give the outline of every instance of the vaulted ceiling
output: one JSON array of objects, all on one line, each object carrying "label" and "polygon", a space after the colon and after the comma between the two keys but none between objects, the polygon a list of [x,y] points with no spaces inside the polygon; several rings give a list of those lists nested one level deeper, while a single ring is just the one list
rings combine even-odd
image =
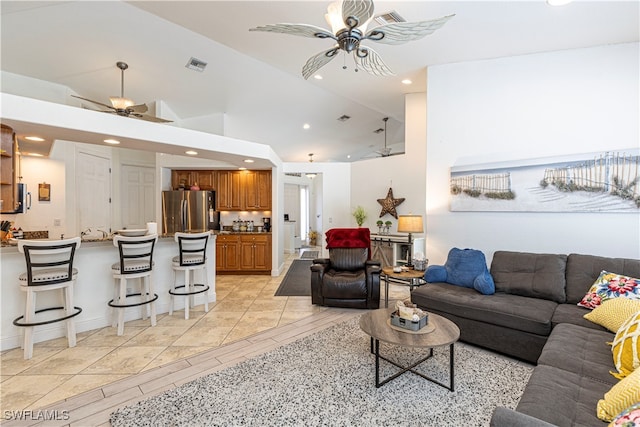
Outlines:
[{"label": "vaulted ceiling", "polygon": [[[270,145],[283,161],[306,161],[310,152],[316,161],[354,161],[374,155],[384,145],[384,134],[373,132],[384,126],[383,118],[388,117],[387,144],[397,152],[402,151],[404,135],[404,94],[426,91],[427,67],[440,64],[639,41],[639,1],[577,1],[561,7],[551,7],[544,1],[375,1],[376,13],[394,11],[408,21],[426,20],[456,14],[446,25],[424,39],[397,46],[370,43],[397,76],[377,77],[353,70],[353,59],[340,56],[320,70],[323,80],[301,78],[301,69],[308,57],[331,47],[333,41],[248,31],[251,27],[285,22],[304,23],[329,28],[323,18],[329,1],[112,1],[30,2],[2,0],[0,4],[1,18],[1,71],[27,76],[68,87],[73,94],[109,103],[107,98],[120,93],[120,72],[114,64],[122,60],[130,64],[125,76],[125,95],[139,102],[162,101],[177,118],[174,124],[156,126],[184,126],[218,118],[226,136]],[[203,73],[184,67],[192,56],[208,64]],[[70,98],[64,102],[81,107],[82,103]],[[343,114],[352,117],[346,121],[337,120]],[[400,82],[407,78],[414,82],[409,86]]]}]

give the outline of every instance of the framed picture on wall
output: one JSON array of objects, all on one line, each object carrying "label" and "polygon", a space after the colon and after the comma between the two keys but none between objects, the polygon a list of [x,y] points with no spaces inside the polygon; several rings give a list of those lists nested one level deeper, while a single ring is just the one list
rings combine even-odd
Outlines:
[{"label": "framed picture on wall", "polygon": [[50,195],[51,197],[50,188],[50,184],[45,183],[42,183],[38,184],[38,200],[41,201],[50,201]]}]

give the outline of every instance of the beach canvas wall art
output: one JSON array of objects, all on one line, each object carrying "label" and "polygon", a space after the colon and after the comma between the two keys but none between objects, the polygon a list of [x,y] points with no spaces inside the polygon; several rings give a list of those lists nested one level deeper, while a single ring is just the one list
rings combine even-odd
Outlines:
[{"label": "beach canvas wall art", "polygon": [[532,159],[451,167],[450,188],[451,200],[450,207],[451,211],[506,211],[541,212],[621,212],[640,213],[640,149],[624,149],[622,150],[581,154],[551,158]]}]

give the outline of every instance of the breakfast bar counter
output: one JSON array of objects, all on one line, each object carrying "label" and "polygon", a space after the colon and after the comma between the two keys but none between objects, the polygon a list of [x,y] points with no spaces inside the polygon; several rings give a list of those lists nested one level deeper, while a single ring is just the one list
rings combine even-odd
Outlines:
[{"label": "breakfast bar counter", "polygon": [[[114,281],[111,270],[111,265],[119,261],[118,249],[109,238],[101,241],[83,241],[75,255],[74,266],[78,271],[78,276],[74,291],[75,305],[82,308],[82,313],[75,318],[77,333],[96,329],[111,325],[112,321],[111,309],[107,304],[114,296]],[[13,325],[13,320],[24,313],[25,293],[20,288],[18,278],[26,269],[24,254],[20,253],[16,246],[4,246],[0,249],[1,279],[0,300],[0,343],[2,351],[19,347],[23,329]],[[178,246],[172,236],[159,236],[154,252],[154,266],[152,278],[158,298],[156,308],[158,314],[168,312],[170,303],[169,289],[173,280],[172,258],[178,254]],[[209,293],[196,295],[195,305],[204,304],[205,294],[210,303],[216,301],[215,273],[216,269],[216,237],[213,233],[207,246],[207,279],[210,289]],[[65,336],[64,321],[52,324],[35,327],[34,342],[39,342]],[[140,318],[140,307],[128,308],[125,314],[126,321]],[[44,295],[41,302],[56,304],[56,300],[48,301]],[[183,310],[182,302],[178,301],[177,310]],[[178,280],[183,280],[179,275]]]}]

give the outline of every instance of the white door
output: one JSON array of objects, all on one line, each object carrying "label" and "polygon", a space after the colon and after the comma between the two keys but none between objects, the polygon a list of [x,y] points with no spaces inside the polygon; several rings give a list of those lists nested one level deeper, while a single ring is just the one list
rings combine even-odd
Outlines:
[{"label": "white door", "polygon": [[111,225],[111,196],[110,159],[91,154],[80,152],[78,154],[76,167],[77,173],[77,198],[79,217],[78,221],[81,232],[85,232],[89,229],[91,230],[88,235],[97,237],[102,235],[101,231],[109,233]]},{"label": "white door", "polygon": [[122,195],[121,201],[122,217],[122,223],[123,227],[133,229],[138,228],[146,228],[146,223],[155,221],[155,172],[154,168],[128,165],[123,165],[121,171],[122,179],[121,183]]}]

